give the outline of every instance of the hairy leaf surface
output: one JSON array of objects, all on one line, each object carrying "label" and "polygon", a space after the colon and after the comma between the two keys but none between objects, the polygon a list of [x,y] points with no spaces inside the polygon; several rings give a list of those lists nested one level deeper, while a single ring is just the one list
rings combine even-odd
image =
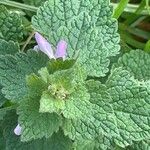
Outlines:
[{"label": "hairy leaf surface", "polygon": [[4,56],[0,56],[0,81],[3,87],[2,92],[5,96],[8,99],[15,100],[19,100],[27,94],[26,80],[26,76],[32,73],[36,72],[42,67],[46,65],[47,59],[46,57],[40,54],[33,51],[29,51],[27,54],[23,53],[18,53],[14,56],[8,55]]},{"label": "hairy leaf surface", "polygon": [[23,29],[21,17],[16,13],[11,11],[9,11],[5,8],[7,7],[1,6],[0,7],[0,30],[1,28],[0,33],[0,38],[3,39],[7,40],[20,41],[23,37]]},{"label": "hairy leaf surface", "polygon": [[88,75],[93,76],[104,76],[108,72],[109,60],[109,56],[114,56],[119,53],[119,36],[117,32],[117,21],[111,18],[112,12],[112,7],[108,6],[108,0],[91,0],[87,1],[83,0],[79,1],[79,0],[76,1],[72,0],[67,1],[63,0],[49,0],[45,5],[38,10],[37,15],[33,17],[32,23],[34,28],[45,35],[53,45],[55,47],[58,41],[62,39],[67,41],[68,45],[68,56],[72,58],[75,55],[79,53],[79,59],[78,59],[87,70],[88,71]]},{"label": "hairy leaf surface", "polygon": [[12,42],[14,41],[8,41],[10,42],[0,39],[0,54],[3,55],[10,54],[14,55],[15,53],[19,52],[19,47],[18,43]]},{"label": "hairy leaf surface", "polygon": [[36,97],[36,99],[30,98],[28,98],[22,102],[18,109],[19,118],[19,122],[22,128],[21,140],[24,141],[28,141],[36,139],[45,137],[47,138],[51,137],[53,133],[58,131],[62,123],[61,118],[61,117],[54,113],[39,113],[39,101]]},{"label": "hairy leaf surface", "polygon": [[128,71],[124,70],[121,68],[116,68],[112,73],[109,78],[107,82],[108,90],[112,98],[112,102],[110,102],[111,107],[112,106],[114,113],[114,117],[116,121],[116,126],[118,130],[120,137],[116,137],[116,141],[120,146],[127,145],[128,145],[132,143],[132,141],[139,141],[146,138],[149,138],[150,134],[149,118],[150,116],[150,83],[149,81],[143,82],[140,81],[135,79]]},{"label": "hairy leaf surface", "polygon": [[[61,130],[57,133],[54,133],[51,138],[45,138],[29,141],[31,142],[21,142],[20,136],[15,135],[13,131],[17,124],[17,117],[15,113],[16,112],[11,112],[7,114],[3,122],[2,129],[4,134],[4,138],[6,143],[6,147],[5,150],[36,150],[34,149],[39,150],[70,150],[72,146],[72,142],[69,138],[64,136],[64,135]],[[1,131],[0,133],[1,135]]]}]

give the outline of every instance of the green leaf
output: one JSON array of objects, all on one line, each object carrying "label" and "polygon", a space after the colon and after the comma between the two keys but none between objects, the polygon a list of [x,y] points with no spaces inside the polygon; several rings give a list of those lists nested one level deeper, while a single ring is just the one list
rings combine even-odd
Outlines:
[{"label": "green leaf", "polygon": [[21,17],[16,13],[11,11],[8,11],[4,6],[0,6],[0,38],[6,40],[20,41],[23,37],[23,29]]},{"label": "green leaf", "polygon": [[7,41],[0,39],[0,54],[4,55],[8,54],[12,54],[12,55],[18,52],[19,50],[19,44],[12,41],[7,42]]},{"label": "green leaf", "polygon": [[41,54],[31,50],[27,54],[23,53],[18,53],[14,56],[9,55],[1,56],[0,57],[0,81],[3,87],[2,92],[4,94],[7,99],[14,100],[19,100],[27,94],[26,77],[28,75],[32,73],[36,73],[40,68],[46,66],[46,65],[48,58]]},{"label": "green leaf", "polygon": [[1,108],[0,111],[0,120],[4,120],[3,119],[7,113],[8,112],[14,109],[15,107],[14,106],[10,106],[10,107]]},{"label": "green leaf", "polygon": [[[46,70],[46,68],[42,68],[39,72],[41,80],[46,83],[47,88],[41,88],[42,84],[39,85],[41,85],[40,89],[44,91],[41,97],[40,102],[40,112],[48,112],[50,113],[55,112],[59,114],[61,113],[67,118],[79,118],[88,112],[85,111],[89,109],[90,109],[89,103],[89,99],[90,97],[84,85],[84,80],[86,79],[85,74],[85,72],[79,67],[75,65],[71,68],[66,70],[61,70],[57,71],[52,74],[49,74]],[[31,93],[35,93],[33,92],[31,88]],[[34,87],[34,85],[31,86]]]},{"label": "green leaf", "polygon": [[0,84],[0,107],[4,104],[6,100],[4,96],[1,91],[2,88]]},{"label": "green leaf", "polygon": [[55,72],[56,71],[69,69],[69,68],[73,67],[74,63],[75,65],[75,60],[71,60],[73,59],[69,60],[57,59],[57,61],[53,59],[51,59],[48,63],[47,68],[49,73],[51,74]]},{"label": "green leaf", "polygon": [[110,56],[116,56],[119,52],[120,47],[119,44],[119,36],[117,32],[117,21],[111,18],[112,14],[112,7],[108,6],[109,2],[108,0],[102,1],[98,1],[92,0],[88,1],[84,0],[78,1],[71,0],[67,1],[63,0],[49,0],[44,6],[39,9],[36,16],[34,16],[32,22],[34,29],[44,34],[53,45],[55,47],[58,41],[62,39],[66,40],[68,44],[68,56],[72,58],[76,54],[79,52],[79,60],[82,65],[87,69],[88,75],[93,76],[104,76],[109,71],[108,67],[110,62],[109,59]]},{"label": "green leaf", "polygon": [[29,95],[33,97],[38,97],[42,95],[42,92],[46,90],[48,86],[46,82],[43,82],[45,81],[41,79],[43,78],[36,76],[38,75],[32,74],[28,76],[26,82],[27,82]]},{"label": "green leaf", "polygon": [[122,147],[125,147],[132,144],[133,141],[140,141],[143,139],[149,139],[150,131],[149,121],[150,111],[150,81],[139,81],[132,76],[129,72],[120,68],[115,68],[112,72],[108,80],[104,86],[99,81],[91,81],[93,80],[87,82],[87,86],[91,97],[90,101],[94,108],[89,112],[93,111],[88,118],[86,117],[79,120],[70,120],[64,121],[64,125],[63,127],[65,134],[69,136],[72,139],[76,141],[94,140],[98,136],[101,134],[106,136],[115,141],[116,144]]},{"label": "green leaf", "polygon": [[26,98],[26,100],[22,101],[18,109],[19,120],[19,124],[20,124],[22,128],[21,141],[28,141],[44,137],[48,138],[52,136],[53,133],[58,131],[62,123],[61,118],[61,117],[54,113],[39,113],[39,101],[36,97],[35,99],[31,98]]},{"label": "green leaf", "polygon": [[139,142],[134,142],[133,145],[127,147],[127,150],[149,150],[150,148],[150,141],[148,140],[144,140]]},{"label": "green leaf", "polygon": [[133,50],[128,53],[127,53],[120,58],[118,62],[115,66],[116,67],[122,67],[126,70],[127,70],[137,79],[142,81],[143,80],[149,80],[150,78],[150,54],[147,53],[141,50]]},{"label": "green leaf", "polygon": [[0,126],[0,148],[1,150],[5,150],[5,143],[4,139],[1,125]]},{"label": "green leaf", "polygon": [[[0,54],[4,55],[8,54],[12,54],[12,55],[18,52],[19,50],[19,44],[12,41],[7,42],[7,41],[0,39]],[[2,106],[6,100],[6,99],[2,93],[1,91],[2,87],[2,85],[0,85],[0,106]]]},{"label": "green leaf", "polygon": [[72,142],[69,138],[64,136],[64,135],[60,130],[59,132],[52,135],[52,137],[47,139],[45,138],[34,140],[33,140],[30,142],[21,142],[20,137],[20,136],[15,135],[13,131],[17,124],[17,117],[15,113],[16,112],[10,112],[5,118],[4,122],[3,123],[3,128],[5,140],[6,145],[6,149],[5,150],[40,150],[70,150],[72,146]]},{"label": "green leaf", "polygon": [[112,72],[106,84],[108,88],[108,92],[109,92],[112,98],[112,102],[110,102],[111,107],[112,106],[114,112],[113,115],[114,119],[115,117],[116,126],[118,130],[120,136],[116,137],[115,138],[115,142],[122,147],[133,144],[132,143],[132,141],[139,141],[143,139],[147,139],[150,138],[150,128],[149,124],[150,114],[150,82],[148,81],[140,81],[134,78],[130,72],[122,69],[123,68],[117,68],[112,71]]},{"label": "green leaf", "polygon": [[47,92],[43,92],[43,93],[40,100],[40,107],[39,111],[43,113],[43,112],[47,112],[51,113],[55,112],[59,114],[60,114],[63,109],[64,111],[65,105],[65,101],[60,99],[56,99]]},{"label": "green leaf", "polygon": [[[59,131],[59,132],[54,134],[48,141],[47,139],[47,150],[71,150],[72,148],[72,144],[73,142],[67,137],[63,135],[65,134],[61,131]],[[43,150],[42,147],[41,150]]]},{"label": "green leaf", "polygon": [[118,135],[118,131],[116,126],[115,125],[115,119],[113,116],[113,111],[109,103],[110,103],[111,99],[110,95],[107,93],[107,89],[105,85],[103,85],[99,82],[97,81],[91,80],[87,82],[88,93],[89,91],[90,95],[90,102],[83,106],[81,105],[76,108],[79,108],[79,111],[83,109],[84,111],[83,117],[79,119],[78,118],[74,118],[74,120],[68,120],[64,121],[64,125],[63,127],[65,134],[69,136],[72,139],[74,139],[78,141],[94,141],[99,135],[103,133],[103,134],[111,136],[116,136]]},{"label": "green leaf", "polygon": [[[148,98],[150,97],[150,80],[149,82],[150,76],[150,71],[149,65],[150,61],[150,54],[146,53],[141,50],[136,50],[132,51],[129,51],[131,52],[125,54],[119,59],[118,63],[114,65],[113,69],[115,69],[115,67],[121,67],[126,70],[128,71],[128,76],[130,76],[131,80],[130,82],[126,82],[129,84],[126,90],[122,90],[122,88],[118,88],[122,85],[118,85],[117,91],[113,96],[115,100],[123,101],[122,103],[122,107],[118,107],[121,111],[124,103],[125,104],[126,103],[128,109],[123,109],[129,113],[125,115],[129,115],[130,113],[131,119],[130,126],[132,125],[135,129],[137,134],[129,133],[128,132],[128,137],[132,134],[133,138],[133,140],[138,141],[139,141],[140,137],[143,139],[149,137],[148,135],[150,127],[149,127],[147,122],[145,121],[149,119],[148,113],[149,115],[150,111],[149,113],[150,106],[150,102]],[[116,81],[120,84],[121,84],[121,81]],[[129,123],[130,122],[126,122],[127,127]],[[129,112],[133,109],[135,111],[131,112]],[[124,80],[124,85],[127,85]],[[121,92],[118,95],[117,92]],[[133,145],[138,145],[137,143]],[[114,85],[117,87],[117,84]],[[133,108],[133,107],[137,107],[138,108]],[[137,125],[138,126],[140,127],[138,129]],[[115,78],[112,79],[115,80]],[[142,142],[138,142],[140,143],[142,143]],[[129,118],[128,121],[130,117],[127,117]],[[127,135],[126,138],[127,140]]]},{"label": "green leaf", "polygon": [[[91,104],[89,100],[90,98],[90,96],[86,88],[85,87],[85,86],[80,85],[76,85],[78,86],[76,87],[74,92],[67,98],[69,99],[66,99],[65,108],[62,112],[65,118],[72,119],[80,119],[88,117],[91,113],[90,111],[92,111],[92,108],[90,104]],[[87,113],[88,111],[88,115]]]},{"label": "green leaf", "polygon": [[100,135],[101,136],[99,136],[93,140],[89,141],[80,142],[80,141],[76,143],[75,144],[75,148],[78,150],[109,150],[114,148],[113,146],[113,142],[108,137]]}]

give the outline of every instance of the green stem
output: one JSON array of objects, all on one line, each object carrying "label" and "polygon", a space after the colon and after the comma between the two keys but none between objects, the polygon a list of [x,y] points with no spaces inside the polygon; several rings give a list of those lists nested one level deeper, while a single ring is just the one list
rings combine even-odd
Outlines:
[{"label": "green stem", "polygon": [[132,34],[145,39],[145,40],[149,40],[150,38],[150,33],[141,29],[130,27],[128,27],[127,31],[131,33]]},{"label": "green stem", "polygon": [[146,7],[148,11],[148,12],[150,16],[150,11],[149,0],[146,0]]},{"label": "green stem", "polygon": [[[124,12],[135,13],[135,12],[139,6],[140,5],[131,4],[127,4],[126,9],[125,7]],[[144,15],[149,15],[149,14],[146,8],[144,8],[142,12],[139,14]],[[111,3],[111,5],[115,8],[117,8],[118,4],[116,3]]]},{"label": "green stem", "polygon": [[113,17],[117,19],[120,17],[124,10],[129,1],[130,0],[121,0],[114,12],[114,13]]},{"label": "green stem", "polygon": [[35,32],[33,31],[29,36],[23,46],[21,50],[22,51],[24,51],[26,47],[30,42],[32,38],[33,37]]},{"label": "green stem", "polygon": [[145,44],[138,41],[134,39],[133,38],[133,37],[128,34],[123,33],[121,36],[125,42],[131,46],[132,46],[139,49],[144,49],[145,48]]},{"label": "green stem", "polygon": [[119,24],[119,30],[122,40],[124,41],[131,46],[136,47],[134,48],[144,49],[145,45],[145,43],[140,42],[134,39],[131,34],[127,32],[128,28],[125,24]]},{"label": "green stem", "polygon": [[129,25],[133,26],[134,23],[135,25],[135,21],[139,18],[141,13],[145,7],[145,0],[142,0],[140,4],[139,4],[137,9],[136,9],[135,13],[131,14],[124,23]]},{"label": "green stem", "polygon": [[146,44],[144,49],[146,52],[150,53],[150,40],[148,40]]},{"label": "green stem", "polygon": [[0,4],[7,5],[8,6],[17,8],[30,11],[35,12],[36,12],[38,8],[36,7],[25,4],[20,3],[12,1],[6,0],[0,0]]}]

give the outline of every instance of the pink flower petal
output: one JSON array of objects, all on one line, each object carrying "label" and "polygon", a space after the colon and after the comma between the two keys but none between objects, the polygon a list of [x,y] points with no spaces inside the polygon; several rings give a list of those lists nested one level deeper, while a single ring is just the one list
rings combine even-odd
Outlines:
[{"label": "pink flower petal", "polygon": [[55,58],[53,52],[51,45],[49,43],[42,35],[37,32],[35,34],[35,38],[37,42],[39,49],[49,57],[50,59]]},{"label": "pink flower petal", "polygon": [[61,58],[65,59],[66,55],[67,55],[66,51],[67,49],[67,45],[66,41],[62,40],[60,40],[57,45],[57,49],[55,53],[55,58]]},{"label": "pink flower petal", "polygon": [[18,124],[14,130],[14,133],[19,136],[20,134],[21,136],[21,131],[22,129],[20,125]]}]

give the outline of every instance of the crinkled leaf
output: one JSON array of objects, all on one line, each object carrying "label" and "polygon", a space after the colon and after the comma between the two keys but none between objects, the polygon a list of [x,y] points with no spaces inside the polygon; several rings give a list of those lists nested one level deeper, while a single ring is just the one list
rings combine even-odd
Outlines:
[{"label": "crinkled leaf", "polygon": [[[99,136],[99,134],[103,134],[101,133],[107,134],[111,136],[117,136],[118,132],[117,128],[115,125],[115,119],[113,116],[113,111],[109,103],[112,100],[107,92],[107,89],[105,85],[103,85],[99,82],[96,82],[92,80],[90,81],[88,81],[87,85],[88,91],[90,94],[90,102],[83,106],[87,106],[85,108],[83,107],[84,112],[82,115],[83,117],[79,119],[78,118],[74,118],[74,120],[70,120],[64,121],[64,125],[63,127],[65,134],[69,135],[69,137],[78,141],[83,141],[88,140],[86,141],[92,140],[93,142],[95,138]],[[79,109],[82,110],[82,105],[80,105]]]},{"label": "crinkled leaf", "polygon": [[144,140],[139,142],[134,142],[133,145],[127,147],[127,150],[150,150],[150,141],[148,140]]},{"label": "crinkled leaf", "polygon": [[150,54],[143,52],[145,51],[139,50],[133,50],[128,53],[127,53],[120,58],[117,64],[115,64],[115,68],[116,66],[118,67],[122,67],[127,70],[133,75],[134,75],[135,78],[139,80],[149,80],[150,78]]},{"label": "crinkled leaf", "polygon": [[[81,85],[77,85],[76,89],[75,90],[68,98],[67,100],[66,98],[65,108],[62,112],[64,116],[65,117],[69,119],[78,119],[85,118],[91,113],[92,109],[92,108],[89,101],[90,97],[89,93],[88,93],[86,88],[85,87]],[[88,114],[87,115],[87,111],[89,111]]]},{"label": "crinkled leaf", "polygon": [[39,101],[36,97],[35,99],[31,98],[26,98],[26,100],[22,101],[18,109],[19,121],[20,126],[21,124],[22,129],[21,140],[24,141],[28,141],[44,137],[49,138],[53,133],[58,131],[62,123],[61,118],[61,117],[54,113],[39,113]]},{"label": "crinkled leaf", "polygon": [[87,109],[85,108],[90,109],[89,103],[89,99],[90,97],[83,83],[85,79],[85,74],[80,67],[76,66],[73,66],[72,68],[65,70],[63,70],[57,71],[52,74],[49,74],[43,67],[39,72],[40,76],[41,74],[41,78],[47,85],[47,89],[46,91],[43,87],[43,93],[40,100],[40,112],[46,112],[53,113],[51,112],[61,113],[67,118],[77,118],[83,116],[83,114],[86,114]]},{"label": "crinkled leaf", "polygon": [[38,53],[33,51],[29,51],[27,54],[23,53],[18,53],[14,56],[8,55],[4,56],[0,56],[0,81],[3,87],[2,92],[5,96],[8,99],[15,100],[19,100],[27,94],[26,80],[26,76],[32,73],[36,72],[42,67],[46,65],[47,59],[44,55]]},{"label": "crinkled leaf", "polygon": [[99,135],[101,136],[99,136],[93,140],[89,141],[84,141],[83,143],[83,141],[75,143],[75,146],[77,150],[109,150],[113,149],[113,143],[110,138],[109,138],[105,136]]},{"label": "crinkled leaf", "polygon": [[112,14],[112,7],[108,6],[108,0],[84,0],[78,1],[71,0],[67,1],[63,0],[49,0],[44,6],[39,9],[36,16],[32,19],[33,26],[36,30],[44,34],[55,47],[58,41],[62,39],[66,40],[68,44],[68,57],[72,57],[79,52],[79,59],[78,59],[87,70],[88,71],[88,75],[93,76],[104,76],[108,71],[109,61],[109,57],[118,54],[119,50],[119,36],[117,32],[117,21],[111,18]]},{"label": "crinkled leaf", "polygon": [[3,39],[7,40],[20,41],[23,37],[23,29],[21,17],[16,13],[11,11],[9,11],[5,8],[7,7],[1,6],[0,6],[0,38]]},{"label": "crinkled leaf", "polygon": [[[14,54],[18,52],[19,51],[19,47],[18,43],[16,43],[12,41],[7,42],[7,41],[0,39],[0,54],[3,55],[10,54]],[[1,107],[6,100],[6,97],[5,99],[1,91],[2,87],[2,85],[0,85],[0,105]]]},{"label": "crinkled leaf", "polygon": [[70,150],[72,146],[72,142],[69,138],[64,136],[64,135],[60,130],[59,132],[52,135],[52,137],[47,139],[45,138],[34,140],[33,140],[30,142],[21,142],[20,137],[21,136],[16,136],[13,131],[17,124],[17,117],[15,113],[16,112],[12,112],[8,114],[7,115],[3,123],[3,130],[5,134],[4,134],[6,146],[6,148],[5,150],[39,150]]},{"label": "crinkled leaf", "polygon": [[94,139],[100,134],[105,135],[109,137],[115,141],[119,146],[124,147],[132,144],[132,141],[139,141],[146,138],[149,138],[150,132],[149,120],[150,112],[150,82],[141,82],[137,80],[127,71],[120,68],[118,68],[113,70],[106,84],[106,86],[101,84],[97,81],[88,81],[88,87],[91,97],[90,101],[92,106],[94,104],[93,112],[91,116],[87,120],[87,118],[79,120],[68,120],[64,122],[64,130],[65,134],[69,135],[70,138],[77,140],[89,140]]},{"label": "crinkled leaf", "polygon": [[150,128],[149,124],[150,116],[150,82],[148,81],[140,81],[134,78],[128,71],[124,70],[121,68],[116,68],[118,69],[114,69],[107,82],[108,91],[110,94],[112,98],[112,102],[110,102],[111,107],[112,106],[114,113],[113,115],[115,119],[116,125],[117,128],[120,136],[115,138],[116,143],[121,146],[126,146],[133,143],[131,142],[134,141],[139,141],[146,138],[150,138]]},{"label": "crinkled leaf", "polygon": [[40,107],[39,111],[43,113],[43,112],[47,112],[51,113],[55,112],[59,114],[61,113],[61,112],[65,107],[65,101],[60,99],[56,99],[47,92],[44,92],[41,97],[40,102]]},{"label": "crinkled leaf", "polygon": [[14,41],[8,41],[10,42],[0,39],[0,54],[4,55],[8,54],[12,54],[12,55],[18,52],[19,51],[19,47],[18,43],[12,42]]}]

